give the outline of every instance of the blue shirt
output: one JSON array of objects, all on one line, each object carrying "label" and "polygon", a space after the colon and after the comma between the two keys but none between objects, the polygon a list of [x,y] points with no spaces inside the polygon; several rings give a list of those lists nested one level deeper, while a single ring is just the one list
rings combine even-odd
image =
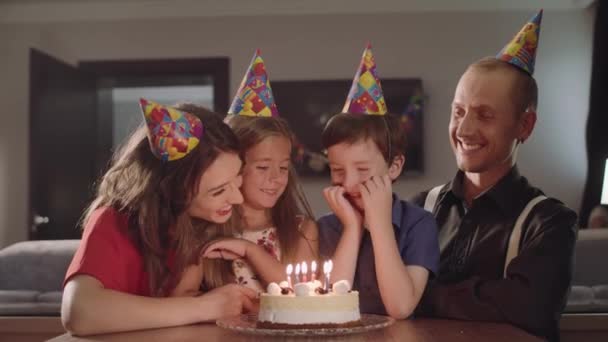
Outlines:
[{"label": "blue shirt", "polygon": [[[393,193],[392,222],[398,249],[404,264],[410,266],[417,265],[429,270],[429,279],[437,273],[439,261],[439,251],[436,222],[433,216],[425,210],[407,202],[401,200]],[[361,313],[386,314],[386,310],[382,301],[376,276],[374,254],[371,236],[369,231],[365,230],[362,239],[359,251],[356,269],[353,282],[353,289],[359,291]],[[319,246],[321,258],[327,259],[332,257],[341,236],[343,226],[335,214],[330,213],[319,218],[317,223],[319,228]]]}]

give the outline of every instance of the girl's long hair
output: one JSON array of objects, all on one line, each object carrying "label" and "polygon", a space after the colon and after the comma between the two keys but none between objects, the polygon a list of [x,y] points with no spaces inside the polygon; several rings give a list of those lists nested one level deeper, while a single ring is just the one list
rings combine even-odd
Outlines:
[{"label": "girl's long hair", "polygon": [[[314,220],[314,215],[301,187],[294,166],[290,163],[288,174],[288,182],[284,191],[271,211],[272,224],[276,227],[278,241],[281,249],[281,258],[283,263],[295,262],[296,248],[300,235],[309,240],[300,229],[303,220]],[[250,117],[238,115],[229,115],[226,120],[235,133],[239,140],[243,156],[247,153],[247,149],[256,145],[266,138],[272,136],[280,136],[288,139],[293,149],[294,143],[294,136],[286,121],[278,117]]]},{"label": "girl's long hair", "polygon": [[[213,239],[223,236],[232,236],[232,220],[225,224],[218,224],[189,216],[188,209],[199,188],[199,182],[203,174],[221,153],[232,153],[240,155],[238,141],[232,130],[221,120],[220,115],[190,104],[183,104],[175,107],[200,117],[204,127],[204,133],[197,147],[184,157],[176,161],[163,162],[153,155],[150,148],[145,124],[140,125],[121,148],[115,153],[108,171],[103,175],[98,184],[96,197],[83,215],[83,227],[97,208],[110,207],[126,215],[130,221],[126,232],[142,256],[145,270],[149,279],[149,288],[151,296],[164,296],[170,292],[186,266],[199,263],[200,250],[204,244]],[[205,276],[203,285],[209,289],[232,281],[229,277],[231,271],[230,264],[222,260],[212,260],[204,259],[203,266]]]}]

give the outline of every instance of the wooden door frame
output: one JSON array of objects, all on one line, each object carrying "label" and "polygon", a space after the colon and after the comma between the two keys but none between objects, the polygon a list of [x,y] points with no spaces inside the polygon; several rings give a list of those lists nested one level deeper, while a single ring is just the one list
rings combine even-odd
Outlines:
[{"label": "wooden door frame", "polygon": [[33,119],[36,115],[32,114],[41,108],[37,101],[49,89],[45,82],[52,79],[46,73],[54,68],[49,68],[48,60],[52,60],[57,65],[61,64],[72,71],[78,73],[79,77],[86,78],[90,83],[91,94],[94,94],[95,80],[93,76],[89,77],[85,72],[80,72],[79,67],[68,62],[45,51],[35,48],[30,48],[28,65],[29,71],[29,97],[28,102],[29,106],[28,113],[29,122],[28,141],[28,168],[27,173],[28,191],[27,228],[27,232],[28,240],[37,240],[41,238],[41,234],[32,229],[34,224],[33,217],[42,213],[34,209],[36,203],[34,199],[37,195],[35,183],[32,179],[33,175],[33,170],[38,168],[41,160],[34,158],[35,153],[34,150],[36,145],[33,141],[37,121]]}]

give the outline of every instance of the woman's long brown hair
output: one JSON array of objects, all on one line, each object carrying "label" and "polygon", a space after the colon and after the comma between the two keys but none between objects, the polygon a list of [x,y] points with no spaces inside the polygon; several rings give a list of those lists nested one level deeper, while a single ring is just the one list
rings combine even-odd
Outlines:
[{"label": "woman's long brown hair", "polygon": [[[240,155],[238,140],[232,131],[222,120],[220,115],[190,104],[183,104],[175,107],[200,117],[204,127],[203,137],[195,149],[181,159],[164,163],[152,154],[147,137],[147,127],[143,124],[137,128],[128,140],[115,154],[109,169],[100,179],[96,198],[84,213],[83,220],[85,224],[96,209],[103,207],[111,207],[129,217],[128,235],[143,257],[145,270],[149,278],[150,294],[154,296],[163,296],[168,294],[186,266],[199,263],[200,250],[204,244],[213,239],[223,236],[232,236],[231,222],[220,225],[201,219],[190,217],[187,210],[199,187],[199,182],[203,174],[221,153],[232,153]],[[212,288],[230,282],[230,264],[222,260],[210,260],[204,259],[203,266],[205,277],[203,287]],[[167,264],[173,258],[172,265]]]},{"label": "woman's long brown hair", "polygon": [[[281,251],[282,263],[295,262],[296,247],[300,236],[310,239],[304,235],[299,228],[303,219],[314,219],[314,215],[299,183],[294,167],[290,163],[287,186],[271,211],[272,222],[277,232],[277,236]],[[280,136],[288,139],[293,149],[294,143],[294,136],[286,121],[277,117],[251,117],[236,115],[231,115],[226,120],[237,136],[242,147],[242,155],[246,155],[247,149],[256,145],[266,138],[272,136]]]}]

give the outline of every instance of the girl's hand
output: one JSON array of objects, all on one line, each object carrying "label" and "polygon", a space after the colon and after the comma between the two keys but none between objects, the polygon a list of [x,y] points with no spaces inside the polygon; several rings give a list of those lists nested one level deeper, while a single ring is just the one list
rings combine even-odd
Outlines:
[{"label": "girl's hand", "polygon": [[246,240],[237,238],[227,238],[212,242],[203,250],[202,255],[203,258],[212,258],[210,259],[219,258],[228,260],[232,260],[240,258],[246,258],[248,249],[251,247],[252,243]]}]

